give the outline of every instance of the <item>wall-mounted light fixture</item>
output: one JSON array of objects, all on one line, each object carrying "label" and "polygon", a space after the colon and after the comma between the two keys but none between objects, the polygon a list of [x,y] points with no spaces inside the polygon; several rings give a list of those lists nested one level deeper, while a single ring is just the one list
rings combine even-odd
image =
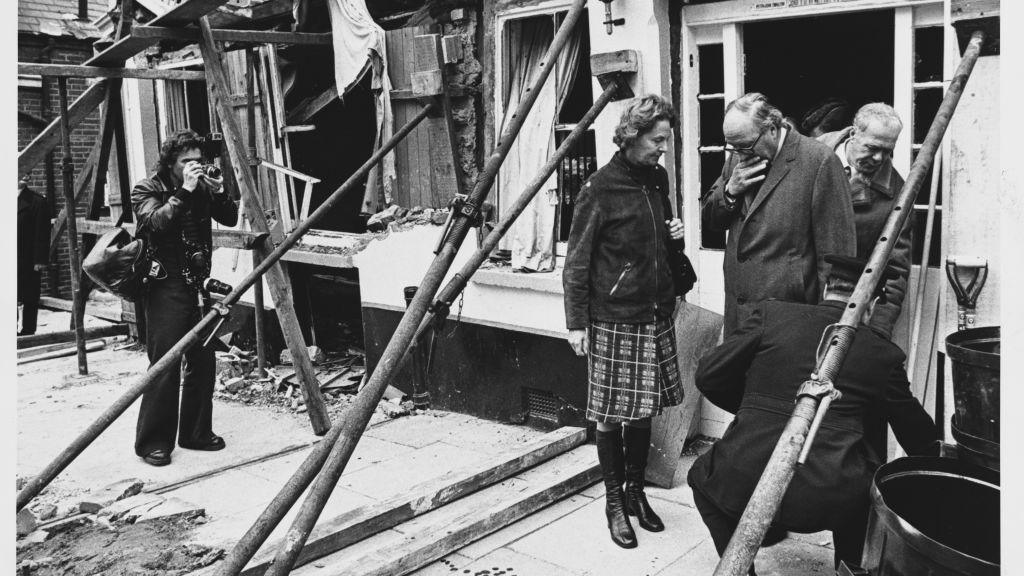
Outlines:
[{"label": "wall-mounted light fixture", "polygon": [[614,0],[601,0],[605,5],[605,19],[604,23],[606,27],[606,31],[608,35],[612,35],[615,26],[622,25],[626,22],[624,18],[613,19],[611,4]]}]

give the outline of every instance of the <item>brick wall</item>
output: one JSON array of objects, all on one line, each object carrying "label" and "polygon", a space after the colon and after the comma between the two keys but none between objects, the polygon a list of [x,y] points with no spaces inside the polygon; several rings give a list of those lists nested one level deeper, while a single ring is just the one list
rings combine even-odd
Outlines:
[{"label": "brick wall", "polygon": [[[56,78],[43,78],[43,88],[18,87],[18,148],[22,150],[44,127],[24,115],[50,120],[59,116],[59,98]],[[19,62],[51,62],[57,64],[79,64],[93,55],[91,41],[19,34],[18,57]],[[71,132],[71,150],[75,174],[81,170],[98,136],[99,112],[95,111]],[[61,235],[55,257],[56,273],[54,278],[47,272],[43,273],[43,294],[71,298],[69,261],[66,235]],[[62,146],[58,145],[53,151],[54,197],[53,216],[57,215],[64,204],[61,171]],[[32,170],[30,187],[42,194],[47,194],[45,162],[41,162]],[[69,106],[86,88],[92,80],[79,78],[68,78],[68,100]],[[49,102],[48,111],[43,110],[43,90],[47,91]],[[77,211],[80,216],[85,216],[86,207],[79,205]],[[47,58],[45,49],[48,45],[52,45]]]}]

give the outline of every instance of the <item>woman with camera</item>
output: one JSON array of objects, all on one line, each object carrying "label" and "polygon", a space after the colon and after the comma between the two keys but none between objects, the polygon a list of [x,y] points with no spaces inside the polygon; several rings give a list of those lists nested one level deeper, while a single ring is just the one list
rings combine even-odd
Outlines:
[{"label": "woman with camera", "polygon": [[[180,340],[204,315],[203,284],[210,276],[212,245],[211,219],[227,226],[234,226],[238,219],[238,204],[223,189],[220,171],[215,166],[203,164],[205,141],[192,130],[182,130],[162,142],[157,173],[137,183],[132,192],[132,206],[136,219],[138,236],[145,238],[154,263],[144,294],[147,354],[152,365]],[[210,451],[223,449],[226,442],[212,431],[212,396],[214,389],[215,361],[213,348],[195,345],[183,357],[181,364],[167,371],[142,396],[135,442],[135,453],[152,466],[169,465],[176,438],[181,448]],[[182,389],[179,412],[179,384]]]}]

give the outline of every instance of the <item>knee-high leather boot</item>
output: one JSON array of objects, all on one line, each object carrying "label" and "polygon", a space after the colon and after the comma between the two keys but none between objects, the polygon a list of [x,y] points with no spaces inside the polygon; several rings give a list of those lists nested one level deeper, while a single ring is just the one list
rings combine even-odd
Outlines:
[{"label": "knee-high leather boot", "polygon": [[626,510],[629,515],[637,517],[639,525],[647,531],[658,532],[664,530],[664,524],[651,507],[644,492],[644,474],[646,466],[651,434],[651,428],[632,427],[627,425],[624,429],[625,459],[625,498]]},{"label": "knee-high leather boot", "polygon": [[637,546],[636,535],[629,521],[624,508],[624,495],[622,486],[624,481],[624,459],[622,437],[620,430],[605,432],[598,430],[596,434],[596,443],[600,465],[606,490],[606,513],[611,539],[617,545],[624,548],[633,548]]}]

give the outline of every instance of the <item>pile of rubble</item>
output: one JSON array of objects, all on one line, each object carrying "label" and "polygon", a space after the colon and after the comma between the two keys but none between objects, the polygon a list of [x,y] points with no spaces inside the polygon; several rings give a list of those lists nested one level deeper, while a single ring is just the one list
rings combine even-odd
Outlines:
[{"label": "pile of rubble", "polygon": [[203,508],[180,499],[143,491],[144,485],[140,479],[121,480],[78,499],[60,509],[54,504],[38,503],[17,513],[17,574],[43,576],[51,574],[88,574],[102,572],[107,565],[135,565],[138,569],[131,574],[183,574],[212,564],[225,555],[225,550],[192,543],[182,543],[185,534],[192,525],[204,523],[206,519]]},{"label": "pile of rubble", "polygon": [[398,228],[407,225],[431,224],[438,225],[444,225],[449,215],[449,209],[435,209],[418,206],[408,209],[393,204],[387,208],[373,215],[367,222],[367,229],[372,232],[382,232],[388,229],[391,224]]},{"label": "pile of rubble", "polygon": [[[299,414],[304,413],[307,409],[289,350],[285,349],[281,354],[280,363],[261,373],[258,367],[255,352],[248,352],[232,346],[229,351],[217,353],[217,378],[214,396],[226,400],[262,406],[272,406]],[[365,351],[352,346],[340,353],[326,353],[318,346],[309,346],[307,350],[326,404],[331,412],[337,412],[347,406],[366,382]],[[388,418],[394,418],[414,413],[413,405],[400,390],[390,387],[377,409]]]}]

